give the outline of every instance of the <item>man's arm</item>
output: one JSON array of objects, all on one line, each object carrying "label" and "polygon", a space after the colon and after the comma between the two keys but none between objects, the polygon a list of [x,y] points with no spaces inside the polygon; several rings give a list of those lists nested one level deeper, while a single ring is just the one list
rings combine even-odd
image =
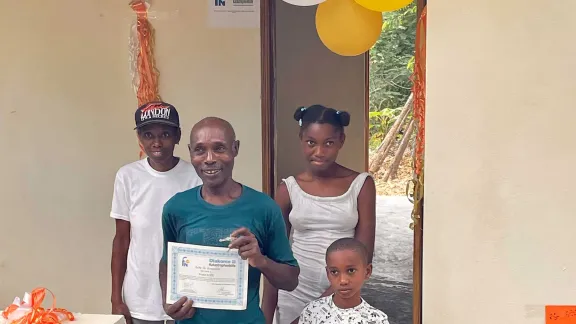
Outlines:
[{"label": "man's arm", "polygon": [[[260,269],[270,284],[276,288],[288,291],[294,290],[298,285],[298,278],[300,271],[298,264],[293,254],[288,237],[289,233],[284,215],[287,211],[287,202],[283,200],[282,204],[285,210],[284,210],[276,203],[271,206],[268,215],[268,230],[267,237],[263,238],[264,262]],[[278,198],[285,200],[289,198],[286,187],[286,195]],[[282,185],[280,188],[280,195],[282,195]]]},{"label": "man's arm", "polygon": [[[252,267],[259,269],[269,282],[278,289],[290,291],[294,290],[298,284],[298,277],[300,269],[297,265],[296,261],[293,257],[287,261],[282,261],[272,252],[271,257],[261,254],[260,248],[257,239],[248,228],[243,227],[233,232],[231,235],[234,239],[229,246],[230,249],[238,249],[240,255],[243,259],[247,259]],[[286,247],[292,256],[286,235],[285,226],[282,220],[280,219],[282,231],[276,230],[268,233],[269,237],[265,238],[268,241],[282,240],[283,235],[286,239]],[[281,261],[279,262],[275,261],[274,259]],[[280,248],[285,249],[281,245]]]},{"label": "man's arm", "polygon": [[[261,308],[266,319],[266,324],[272,324],[277,305],[278,297],[278,290],[264,277],[264,283],[262,304]],[[280,207],[285,224],[287,236],[290,237],[291,225],[289,221],[289,214],[291,210],[291,204],[288,190],[285,183],[282,183],[277,187],[275,201]]]},{"label": "man's arm", "polygon": [[127,258],[130,241],[130,222],[124,220],[116,219],[116,233],[113,240],[112,249],[111,267],[112,283],[112,291],[111,300],[112,304],[122,304],[123,302],[122,292],[123,284],[127,266]]},{"label": "man's arm", "polygon": [[292,265],[288,264],[278,263],[269,258],[264,255],[264,260],[263,264],[257,267],[264,275],[271,285],[279,289],[290,291],[294,290],[298,285],[298,278],[300,271],[299,267]]}]

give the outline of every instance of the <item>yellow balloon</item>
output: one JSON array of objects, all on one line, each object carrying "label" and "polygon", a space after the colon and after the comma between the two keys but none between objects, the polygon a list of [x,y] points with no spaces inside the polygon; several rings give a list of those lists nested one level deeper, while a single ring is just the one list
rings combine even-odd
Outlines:
[{"label": "yellow balloon", "polygon": [[344,56],[356,56],[364,53],[370,49],[376,42],[381,34],[383,21],[381,12],[371,11],[359,5],[353,0],[328,0],[318,5],[315,18],[317,32],[320,39],[326,47],[335,53]]},{"label": "yellow balloon", "polygon": [[405,7],[414,1],[412,0],[355,0],[355,2],[367,9],[380,12],[394,11]]}]

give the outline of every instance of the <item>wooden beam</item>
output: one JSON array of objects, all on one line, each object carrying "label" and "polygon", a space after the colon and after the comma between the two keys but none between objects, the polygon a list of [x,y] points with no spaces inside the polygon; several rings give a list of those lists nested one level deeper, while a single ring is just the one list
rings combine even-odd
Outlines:
[{"label": "wooden beam", "polygon": [[274,136],[275,132],[274,119],[274,53],[275,25],[274,21],[275,9],[275,0],[261,0],[260,24],[261,36],[261,108],[262,130],[262,191],[268,195],[273,196],[275,187],[274,170]]}]

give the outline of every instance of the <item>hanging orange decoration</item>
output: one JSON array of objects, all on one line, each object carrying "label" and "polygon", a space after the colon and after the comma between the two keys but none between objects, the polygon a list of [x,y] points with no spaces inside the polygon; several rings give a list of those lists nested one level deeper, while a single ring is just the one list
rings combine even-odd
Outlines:
[{"label": "hanging orange decoration", "polygon": [[[427,7],[424,7],[417,24],[414,72],[412,76],[413,85],[412,89],[414,97],[413,112],[414,118],[417,128],[414,157],[414,178],[408,183],[407,190],[407,195],[414,205],[411,215],[412,221],[410,228],[414,229],[422,224],[418,224],[422,218],[423,208],[424,186],[424,168],[425,122],[426,84],[426,27]],[[413,183],[413,192],[411,196],[409,193],[409,185]]]},{"label": "hanging orange decoration", "polygon": [[[134,33],[130,40],[131,54],[132,60],[131,64],[133,83],[139,106],[152,101],[162,101],[159,92],[159,72],[156,68],[154,52],[155,31],[148,19],[148,11],[149,7],[148,3],[142,0],[134,0],[130,2],[130,6],[136,14],[136,23],[133,29]],[[139,142],[140,150],[140,159],[145,154],[142,146]]]},{"label": "hanging orange decoration", "polygon": [[139,50],[137,60],[137,71],[139,78],[139,82],[137,92],[138,106],[151,101],[161,101],[158,88],[159,73],[155,66],[154,49],[154,30],[147,16],[148,7],[144,0],[134,0],[129,4],[137,16],[136,26],[139,45]]},{"label": "hanging orange decoration", "polygon": [[[56,299],[53,293],[49,290],[45,288],[36,288],[31,293],[27,299],[25,295],[25,300],[20,302],[18,298],[14,303],[7,307],[2,313],[2,317],[8,321],[7,324],[61,324],[67,321],[74,321],[75,317],[70,311],[62,308],[56,308]],[[52,308],[45,309],[41,307],[46,295],[46,290],[52,295]]]},{"label": "hanging orange decoration", "polygon": [[418,129],[416,141],[415,164],[415,169],[417,176],[422,172],[424,155],[425,125],[426,78],[426,27],[427,7],[424,7],[419,20],[417,24],[414,72],[412,76],[414,100],[414,118],[417,124]]}]

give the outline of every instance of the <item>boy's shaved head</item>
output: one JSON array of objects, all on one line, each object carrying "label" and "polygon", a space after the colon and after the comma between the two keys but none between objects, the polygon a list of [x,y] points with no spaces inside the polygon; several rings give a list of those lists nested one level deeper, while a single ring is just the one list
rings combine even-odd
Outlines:
[{"label": "boy's shaved head", "polygon": [[354,238],[342,238],[333,242],[328,248],[326,252],[326,259],[332,252],[346,250],[350,250],[354,251],[360,255],[362,260],[363,260],[364,264],[368,264],[368,254],[367,249],[363,243],[358,240]]}]

